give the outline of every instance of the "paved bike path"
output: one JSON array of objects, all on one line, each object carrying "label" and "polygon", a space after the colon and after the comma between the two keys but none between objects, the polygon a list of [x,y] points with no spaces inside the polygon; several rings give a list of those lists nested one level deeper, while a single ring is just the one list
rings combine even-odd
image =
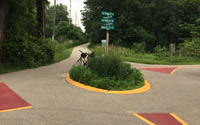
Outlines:
[{"label": "paved bike path", "polygon": [[[105,124],[114,125],[143,125],[148,124],[131,114],[134,113],[174,113],[189,124],[196,125],[200,123],[199,116],[200,118],[200,103],[199,99],[200,94],[199,90],[200,86],[200,67],[197,65],[178,69],[173,75],[145,70],[141,70],[146,80],[151,83],[152,87],[149,91],[140,94],[122,95],[118,95],[94,92],[82,89],[65,82],[66,75],[72,66],[80,56],[79,49],[85,51],[87,44],[74,48],[74,49],[70,58],[55,64],[38,68],[25,70],[6,74],[0,76],[0,81],[2,81],[22,98],[34,107],[33,108],[9,112],[0,113],[0,125],[36,125],[34,124],[43,125],[81,125],[99,125]],[[151,67],[161,67],[161,66],[137,64],[135,63],[131,63],[132,67],[144,68]]]}]

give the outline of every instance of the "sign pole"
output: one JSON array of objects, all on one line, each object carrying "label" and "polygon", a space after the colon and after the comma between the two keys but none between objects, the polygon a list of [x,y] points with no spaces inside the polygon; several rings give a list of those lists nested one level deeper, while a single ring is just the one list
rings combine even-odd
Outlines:
[{"label": "sign pole", "polygon": [[170,48],[171,58],[171,62],[173,62],[173,55],[175,51],[175,44],[170,44]]},{"label": "sign pole", "polygon": [[107,30],[106,37],[106,54],[108,54],[109,48],[109,30]]},{"label": "sign pole", "polygon": [[107,12],[103,11],[100,13],[104,16],[101,20],[102,23],[103,21],[103,26],[102,24],[101,29],[106,29],[107,30],[106,33],[106,51],[105,49],[107,55],[109,51],[109,30],[113,30],[114,29],[113,22],[114,24],[114,19],[112,18],[114,15],[115,14],[111,12]]}]

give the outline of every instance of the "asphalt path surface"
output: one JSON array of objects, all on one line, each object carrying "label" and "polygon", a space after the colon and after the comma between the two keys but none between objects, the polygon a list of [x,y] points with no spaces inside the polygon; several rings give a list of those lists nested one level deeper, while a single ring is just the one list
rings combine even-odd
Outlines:
[{"label": "asphalt path surface", "polygon": [[[65,60],[55,64],[38,68],[25,70],[6,74],[0,75],[0,81],[2,81],[21,97],[34,107],[33,108],[21,110],[0,113],[0,125],[147,125],[145,122],[132,115],[132,113],[174,113],[187,123],[190,125],[200,125],[200,120],[200,65],[183,66],[172,75],[163,73],[141,70],[145,78],[152,86],[150,90],[144,93],[137,94],[123,95],[109,94],[90,91],[76,87],[66,82],[65,78],[70,69],[79,57],[81,53],[77,50],[87,51],[87,44],[74,48],[71,57]],[[153,67],[174,67],[176,66],[160,65],[151,65],[131,63],[132,67],[142,68]]]}]

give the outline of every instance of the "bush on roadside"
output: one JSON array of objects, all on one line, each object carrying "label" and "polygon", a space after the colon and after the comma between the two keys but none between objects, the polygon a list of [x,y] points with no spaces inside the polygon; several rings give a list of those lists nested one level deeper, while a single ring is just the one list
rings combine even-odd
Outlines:
[{"label": "bush on roadside", "polygon": [[55,53],[55,49],[54,45],[51,40],[45,39],[41,39],[31,38],[33,39],[29,39],[29,41],[25,39],[21,39],[20,41],[16,42],[10,41],[10,39],[7,39],[3,44],[3,51],[4,49],[3,58],[3,63],[6,63],[18,65],[25,65],[25,67],[27,67],[31,68],[47,64],[51,63],[53,60],[54,55]]},{"label": "bush on roadside", "polygon": [[136,53],[140,53],[144,54],[145,52],[146,43],[143,41],[144,42],[137,43],[133,43],[133,47],[132,47],[135,51]]},{"label": "bush on roadside", "polygon": [[194,38],[190,40],[185,40],[185,42],[179,45],[180,49],[181,50],[179,50],[181,55],[187,57],[196,57],[200,58],[200,38]]},{"label": "bush on roadside", "polygon": [[164,45],[163,47],[159,45],[157,46],[156,46],[154,50],[154,54],[157,60],[158,59],[159,60],[164,58],[169,57],[169,52],[168,52],[166,47]]}]

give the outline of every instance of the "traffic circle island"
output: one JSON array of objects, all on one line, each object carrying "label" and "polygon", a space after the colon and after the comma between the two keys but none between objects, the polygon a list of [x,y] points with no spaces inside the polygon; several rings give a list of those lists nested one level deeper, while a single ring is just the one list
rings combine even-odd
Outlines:
[{"label": "traffic circle island", "polygon": [[131,94],[142,93],[147,91],[151,88],[151,84],[145,80],[144,82],[144,86],[143,86],[140,88],[131,90],[117,91],[113,91],[102,89],[97,88],[85,85],[81,83],[75,81],[71,79],[69,74],[67,74],[66,81],[73,85],[77,86],[77,87],[92,91],[100,92],[104,93],[117,94]]}]

